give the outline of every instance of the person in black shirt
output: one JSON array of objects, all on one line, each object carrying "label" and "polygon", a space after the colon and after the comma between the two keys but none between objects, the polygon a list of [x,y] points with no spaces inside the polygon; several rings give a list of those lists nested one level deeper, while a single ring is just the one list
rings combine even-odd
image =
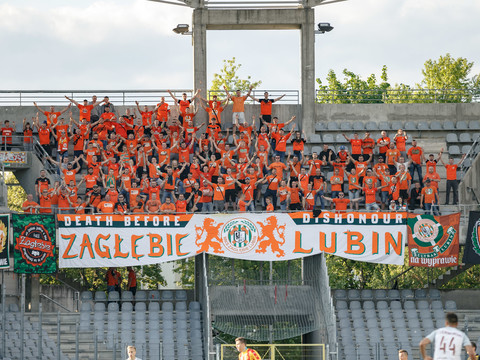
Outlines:
[{"label": "person in black shirt", "polygon": [[42,188],[47,187],[45,188],[50,188],[50,183],[51,185],[50,179],[46,177],[46,170],[41,170],[40,173],[40,177],[37,178],[35,182],[35,190],[38,200],[40,197]]},{"label": "person in black shirt", "polygon": [[410,192],[410,200],[409,209],[412,210],[420,208],[421,190],[422,190],[421,186],[419,182],[415,182],[413,187]]},{"label": "person in black shirt", "polygon": [[326,172],[333,171],[333,167],[329,164],[330,159],[336,159],[336,155],[334,151],[332,149],[331,150],[327,144],[323,144],[323,149],[318,156],[320,160],[325,161],[326,161],[326,165],[321,169]]}]

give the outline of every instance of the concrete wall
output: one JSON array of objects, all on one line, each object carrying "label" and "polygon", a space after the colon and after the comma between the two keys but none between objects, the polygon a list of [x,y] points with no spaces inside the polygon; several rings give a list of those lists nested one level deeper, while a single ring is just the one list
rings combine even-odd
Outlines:
[{"label": "concrete wall", "polygon": [[480,295],[480,289],[454,289],[450,290],[441,290],[441,295],[443,303],[448,300],[452,300],[456,301],[457,307],[460,310],[480,310],[480,303],[479,299]]},{"label": "concrete wall", "polygon": [[[59,303],[71,311],[77,311],[77,303],[73,300],[77,298],[75,298],[75,291],[72,289],[62,285],[58,286],[56,285],[40,285],[40,293],[45,295]],[[65,312],[65,310],[43,297],[40,297],[40,301],[42,304],[42,308],[44,312]]]},{"label": "concrete wall", "polygon": [[477,156],[474,160],[471,166],[464,176],[460,184],[458,189],[459,201],[462,204],[478,204],[475,197],[470,189],[473,189],[478,200],[480,200],[480,181],[479,183],[480,175],[480,156]]}]

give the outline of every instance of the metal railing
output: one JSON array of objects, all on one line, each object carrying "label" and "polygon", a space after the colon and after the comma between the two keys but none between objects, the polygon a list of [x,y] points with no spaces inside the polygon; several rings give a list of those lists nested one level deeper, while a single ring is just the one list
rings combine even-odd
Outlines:
[{"label": "metal railing", "polygon": [[[480,102],[480,88],[462,89],[379,89],[363,89],[359,90],[351,89],[317,89],[316,94],[316,103],[353,103],[357,104],[362,103],[369,104],[378,103],[459,103]],[[161,97],[165,97],[167,103],[174,104],[166,89],[140,89],[136,90],[0,90],[0,106],[32,106],[35,101],[39,106],[52,105],[69,105],[69,101],[65,99],[65,95],[80,102],[86,99],[90,101],[95,94],[100,102],[106,95],[114,105],[129,106],[136,106],[135,101],[139,101],[141,105],[153,105],[158,103]],[[273,90],[255,89],[251,94],[258,98],[262,98],[264,91],[268,91],[271,99],[283,94],[287,94],[281,101],[285,104],[300,104],[300,92],[296,90]],[[176,89],[171,92],[179,99],[184,91],[189,98],[193,95],[194,89]],[[208,94],[200,94],[204,96],[215,93],[208,90]],[[236,89],[229,89],[229,92],[234,93]],[[224,95],[223,90],[215,92]]]},{"label": "metal railing", "polygon": [[[258,99],[264,99],[264,93],[268,91],[269,99],[275,99],[283,95],[285,95],[278,103],[285,104],[292,104],[296,105],[300,104],[300,92],[297,90],[279,90],[257,89],[252,89],[250,96],[245,102],[247,104],[259,104],[250,97],[254,97]],[[208,99],[211,99],[215,94],[219,99],[223,99],[227,96],[224,90],[208,90]],[[236,89],[228,89],[230,95],[235,96]],[[246,95],[247,91],[242,91],[242,96]]]},{"label": "metal railing", "polygon": [[[106,95],[114,105],[131,106],[136,106],[135,101],[139,101],[140,105],[152,105],[160,102],[161,97],[165,97],[166,102],[173,103],[173,101],[166,89],[161,89],[157,90],[0,90],[0,106],[32,106],[35,101],[39,106],[46,105],[63,105],[65,106],[71,103],[65,97],[65,95],[81,103],[85,99],[91,102],[93,94],[97,96],[97,101],[101,101]],[[192,89],[176,89],[171,91],[179,100],[184,92],[190,97],[194,94]]]},{"label": "metal railing", "polygon": [[64,306],[55,300],[46,295],[42,293],[41,293],[38,295],[42,298],[46,298],[45,299],[51,302],[57,306],[67,311],[68,312],[72,312],[68,308]]},{"label": "metal railing", "polygon": [[378,88],[374,89],[318,89],[316,95],[316,103],[349,104],[366,104],[399,103],[467,103],[480,101],[480,88],[460,89],[385,89]]}]

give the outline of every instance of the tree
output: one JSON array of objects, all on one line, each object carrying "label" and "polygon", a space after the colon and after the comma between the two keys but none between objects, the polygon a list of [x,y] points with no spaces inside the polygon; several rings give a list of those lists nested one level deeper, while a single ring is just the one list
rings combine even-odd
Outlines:
[{"label": "tree", "polygon": [[230,90],[235,90],[239,89],[243,92],[248,90],[251,86],[254,88],[258,87],[263,82],[259,81],[252,81],[250,75],[245,79],[241,79],[238,74],[240,69],[242,66],[241,64],[237,64],[234,56],[231,60],[223,60],[223,67],[221,68],[219,73],[214,73],[212,84],[210,88],[210,92],[218,93],[218,97],[222,97],[224,93],[223,86],[225,86]]},{"label": "tree", "polygon": [[22,206],[24,202],[27,198],[27,195],[25,191],[22,186],[21,187],[18,180],[15,176],[13,172],[5,172],[5,183],[7,187],[8,200],[7,205],[10,210],[15,211],[22,212]]},{"label": "tree", "polygon": [[480,74],[469,77],[474,63],[462,57],[455,59],[448,53],[437,60],[428,59],[425,63],[422,72],[424,79],[413,87],[407,84],[402,83],[392,86],[388,83],[387,66],[382,66],[381,82],[377,82],[375,74],[371,74],[365,81],[360,76],[347,69],[343,69],[344,81],[338,79],[336,74],[332,69],[328,72],[325,86],[320,78],[316,80],[319,86],[317,94],[317,102],[322,103],[448,103],[471,102],[474,96],[480,96]]},{"label": "tree", "polygon": [[[420,88],[424,88],[431,92],[434,90],[442,90],[436,93],[436,98],[437,102],[470,102],[472,99],[472,94],[469,93],[469,89],[475,88],[479,86],[479,76],[477,75],[472,78],[468,78],[474,63],[469,61],[465,58],[460,57],[455,59],[448,53],[444,56],[440,56],[438,60],[434,60],[430,59],[425,62],[422,72],[424,77],[421,83],[417,85]],[[451,90],[458,90],[452,92]]]},{"label": "tree", "polygon": [[327,76],[327,85],[323,85],[321,79],[317,78],[316,80],[319,85],[319,90],[317,94],[317,101],[323,103],[381,103],[385,102],[385,91],[391,87],[388,81],[387,68],[384,64],[382,68],[381,78],[382,82],[378,84],[375,74],[371,74],[365,81],[357,74],[346,69],[343,70],[344,79],[343,83],[338,79],[336,73],[331,69]]}]

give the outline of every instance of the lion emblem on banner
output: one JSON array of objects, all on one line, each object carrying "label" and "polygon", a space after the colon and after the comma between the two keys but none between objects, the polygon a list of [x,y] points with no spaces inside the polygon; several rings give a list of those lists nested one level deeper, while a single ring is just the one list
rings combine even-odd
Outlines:
[{"label": "lion emblem on banner", "polygon": [[281,225],[278,224],[276,216],[271,216],[266,219],[266,222],[256,222],[260,227],[261,234],[259,237],[259,244],[256,253],[265,253],[270,245],[272,253],[277,253],[276,257],[282,257],[286,254],[280,247],[285,244],[285,230],[286,226],[285,224]]},{"label": "lion emblem on banner", "polygon": [[[195,243],[199,248],[197,251],[197,254],[203,252],[208,252],[211,247],[214,253],[219,254],[224,253],[221,245],[222,241],[220,237],[220,229],[223,223],[216,224],[214,220],[210,218],[205,218],[202,227],[196,226],[195,227],[196,236]],[[202,242],[199,241],[205,238]]]}]

